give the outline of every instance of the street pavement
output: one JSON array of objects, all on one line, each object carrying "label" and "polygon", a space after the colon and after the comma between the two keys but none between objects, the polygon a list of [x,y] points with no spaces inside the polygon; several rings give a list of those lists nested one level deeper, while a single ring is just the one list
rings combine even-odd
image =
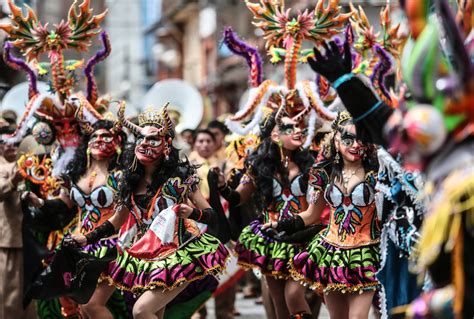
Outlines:
[{"label": "street pavement", "polygon": [[[242,315],[234,318],[237,319],[266,319],[263,305],[258,305],[255,303],[255,299],[243,299],[243,293],[237,293],[236,308]],[[215,319],[214,302],[213,298],[207,302],[208,319]],[[324,318],[329,318],[329,315],[324,305],[323,305],[320,312],[319,318],[326,319]]]}]

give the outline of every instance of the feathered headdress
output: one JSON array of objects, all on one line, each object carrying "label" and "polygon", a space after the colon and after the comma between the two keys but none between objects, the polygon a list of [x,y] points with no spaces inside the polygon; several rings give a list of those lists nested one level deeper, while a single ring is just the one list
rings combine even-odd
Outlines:
[{"label": "feathered headdress", "polygon": [[[96,120],[102,118],[96,108],[97,96],[97,87],[93,75],[94,66],[110,54],[110,45],[106,32],[101,33],[100,24],[106,16],[106,11],[98,15],[93,15],[89,5],[89,0],[85,0],[78,6],[75,1],[70,8],[67,21],[62,21],[49,31],[47,23],[43,25],[30,7],[26,6],[26,15],[23,15],[21,8],[15,5],[12,0],[7,0],[11,13],[11,24],[0,24],[0,28],[8,34],[8,41],[5,42],[4,59],[9,66],[16,69],[20,69],[27,73],[29,81],[29,100],[17,130],[13,135],[4,137],[7,140],[13,142],[21,140],[36,119],[47,122],[74,122],[77,109],[71,101],[75,98],[82,98],[75,95],[73,90],[77,82],[76,69],[81,68],[85,62],[74,60],[65,60],[63,52],[68,49],[79,51],[87,51],[91,44],[92,39],[99,34],[104,48],[86,62],[84,73],[87,83],[87,103],[84,103],[84,114],[92,120]],[[54,94],[39,94],[37,87],[37,75],[44,77],[49,76],[50,91]],[[12,56],[11,50],[15,46],[25,56],[26,60]],[[40,62],[41,54],[48,54],[49,62]],[[58,137],[63,132],[57,132]]]},{"label": "feathered headdress", "polygon": [[[247,0],[246,4],[254,16],[254,25],[263,31],[266,42],[266,49],[271,58],[271,62],[276,63],[284,60],[284,84],[280,85],[272,80],[263,80],[261,58],[257,50],[240,40],[230,28],[226,28],[224,35],[224,42],[232,52],[245,58],[250,68],[250,80],[251,90],[246,105],[234,115],[227,119],[226,123],[230,130],[241,135],[247,135],[259,123],[263,116],[265,108],[277,109],[299,122],[309,115],[309,127],[314,126],[308,137],[304,147],[310,146],[317,117],[330,121],[334,120],[336,114],[326,107],[319,94],[320,89],[314,81],[305,81],[297,82],[296,73],[297,62],[305,62],[311,50],[302,50],[302,44],[304,40],[318,43],[329,38],[343,31],[344,25],[351,15],[341,13],[338,1],[330,1],[326,7],[323,0],[318,1],[313,11],[306,10],[293,17],[291,15],[291,9],[286,10],[283,0],[260,0],[258,4]],[[247,125],[242,124],[245,120],[249,119],[253,116]]]}]

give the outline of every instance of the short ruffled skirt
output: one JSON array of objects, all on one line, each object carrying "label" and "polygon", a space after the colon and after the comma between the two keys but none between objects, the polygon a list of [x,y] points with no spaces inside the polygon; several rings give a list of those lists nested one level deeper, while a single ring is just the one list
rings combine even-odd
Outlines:
[{"label": "short ruffled skirt", "polygon": [[177,250],[163,258],[155,259],[138,258],[131,255],[125,250],[120,252],[115,260],[109,264],[108,273],[104,277],[120,289],[137,293],[141,293],[147,290],[158,288],[171,290],[183,284],[202,279],[210,275],[215,276],[224,271],[229,254],[227,248],[216,238],[206,233],[203,233],[188,242]]},{"label": "short ruffled skirt", "polygon": [[294,279],[302,282],[311,288],[317,290],[322,290],[326,293],[332,291],[348,292],[350,293],[357,292],[361,293],[367,290],[377,290],[380,286],[380,282],[375,277],[380,265],[380,256],[379,245],[375,244],[353,248],[344,248],[335,246],[325,241],[322,235],[318,234],[308,245],[305,250],[295,256],[290,263],[291,273]]},{"label": "short ruffled skirt", "polygon": [[251,222],[248,226],[243,229],[235,249],[238,259],[238,264],[247,269],[258,269],[264,275],[270,275],[277,278],[286,279],[290,278],[290,272],[289,263],[298,253],[302,251],[302,246],[295,244],[285,242],[281,242],[269,237],[262,233],[260,229],[262,225],[261,221],[256,220]]}]

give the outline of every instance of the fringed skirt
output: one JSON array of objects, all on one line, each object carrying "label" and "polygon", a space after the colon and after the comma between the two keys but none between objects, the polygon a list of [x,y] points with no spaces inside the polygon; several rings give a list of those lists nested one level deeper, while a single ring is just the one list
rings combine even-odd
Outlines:
[{"label": "fringed skirt", "polygon": [[294,279],[302,282],[313,289],[322,290],[326,293],[330,291],[336,291],[353,293],[357,292],[361,293],[366,290],[375,290],[379,288],[380,284],[376,277],[380,262],[380,254],[378,244],[364,246],[353,248],[344,248],[335,246],[325,241],[323,237],[319,233],[308,245],[304,251],[296,255],[291,262],[291,273]]},{"label": "fringed skirt", "polygon": [[302,251],[302,246],[284,242],[280,242],[263,234],[260,229],[262,225],[261,221],[255,220],[250,223],[250,225],[244,228],[235,247],[235,251],[238,257],[238,264],[248,269],[252,268],[257,269],[264,275],[270,275],[276,278],[285,279],[290,278],[289,261],[294,258],[296,254]]},{"label": "fringed skirt", "polygon": [[210,275],[219,275],[225,268],[229,253],[225,246],[216,238],[204,232],[164,258],[150,259],[134,257],[125,250],[120,252],[116,259],[109,264],[108,273],[105,277],[120,289],[133,292],[138,294],[151,289],[158,288],[171,290],[183,284],[202,279]]}]

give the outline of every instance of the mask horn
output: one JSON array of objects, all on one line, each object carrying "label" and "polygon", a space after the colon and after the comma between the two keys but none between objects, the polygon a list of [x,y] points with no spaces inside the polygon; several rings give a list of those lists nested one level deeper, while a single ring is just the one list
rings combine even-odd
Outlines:
[{"label": "mask horn", "polygon": [[169,102],[167,102],[163,108],[162,112],[164,121],[163,133],[166,133],[163,135],[165,135],[173,130],[173,123],[170,117],[169,118],[168,110]]},{"label": "mask horn", "polygon": [[282,123],[282,118],[284,117],[285,113],[285,103],[284,99],[282,99],[282,103],[277,112],[275,119],[277,125],[280,126]]},{"label": "mask horn", "polygon": [[82,102],[79,101],[79,104],[76,111],[75,116],[76,119],[78,123],[83,134],[90,135],[92,134],[94,130],[90,123],[89,122],[84,120],[83,111],[83,106]]},{"label": "mask horn", "polygon": [[132,131],[132,133],[136,135],[140,135],[142,130],[142,128],[135,124],[127,120],[124,115],[125,113],[125,109],[126,105],[125,101],[122,101],[119,108],[117,115],[118,118],[117,122],[119,122],[125,127]]}]

